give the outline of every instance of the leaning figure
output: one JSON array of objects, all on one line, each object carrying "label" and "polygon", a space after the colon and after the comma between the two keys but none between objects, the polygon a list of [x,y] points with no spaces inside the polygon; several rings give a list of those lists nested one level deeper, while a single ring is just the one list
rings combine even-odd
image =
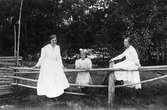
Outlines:
[{"label": "leaning figure", "polygon": [[[131,45],[131,41],[130,37],[128,37],[124,39],[124,45],[126,48],[126,50],[121,54],[116,57],[111,59],[110,62],[111,63],[112,63],[117,60],[121,59],[125,57],[125,61],[124,59],[123,61],[116,64],[113,64],[112,68],[113,67],[115,69],[133,70],[136,70],[141,66],[140,63],[138,56],[138,55],[135,48]],[[133,87],[137,89],[141,89],[140,78],[139,71],[115,71],[114,73],[116,80],[121,81],[123,81],[124,84],[128,84],[139,83],[139,84],[128,86],[129,87]]]}]

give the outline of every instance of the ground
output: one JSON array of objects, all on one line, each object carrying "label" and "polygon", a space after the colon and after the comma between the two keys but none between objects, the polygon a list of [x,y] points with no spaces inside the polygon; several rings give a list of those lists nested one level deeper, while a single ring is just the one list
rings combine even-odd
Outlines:
[{"label": "ground", "polygon": [[[27,91],[23,93],[13,94],[2,96],[1,95],[0,102],[0,110],[108,110],[107,103],[107,96],[96,96],[92,97],[84,96],[79,96],[69,95],[65,94],[58,98],[56,102],[55,100],[54,103],[50,103],[50,101],[46,98],[37,96],[34,90],[27,90]],[[147,91],[141,90],[139,94],[134,94],[135,90],[132,90],[125,88],[117,90],[116,91],[117,93],[115,97],[114,106],[111,110],[166,110],[167,108],[167,103],[166,99],[167,97],[165,93],[160,90],[159,92],[155,91],[145,90]],[[148,92],[153,92],[151,93],[146,93]]]},{"label": "ground", "polygon": [[[1,96],[0,101],[0,110],[108,110],[107,103],[107,96],[104,92],[102,96],[79,96],[64,94],[62,96],[58,97],[57,101],[54,101],[54,103],[50,103],[50,101],[46,98],[37,96],[35,90],[26,89],[20,93],[11,94],[7,95]],[[160,85],[159,81],[157,85],[152,83],[145,84],[143,85],[143,89],[139,91],[133,90],[135,89],[124,88],[116,89],[116,93],[115,97],[114,106],[111,110],[167,110],[167,97],[166,93],[167,93],[166,85],[162,83]],[[104,90],[99,90],[102,91]]]},{"label": "ground", "polygon": [[[142,84],[142,88],[141,90],[137,90],[128,88],[117,88],[115,92],[115,96],[114,105],[111,109],[107,105],[107,89],[91,89],[94,93],[90,96],[80,96],[65,94],[59,97],[55,101],[51,103],[48,99],[44,97],[40,97],[36,95],[36,90],[23,88],[18,91],[15,93],[1,96],[0,99],[0,110],[110,110],[161,110],[167,110],[167,82],[167,78],[160,80],[151,82],[144,84]],[[140,73],[141,77],[141,80],[149,79],[155,77],[165,74],[167,72],[161,71],[157,71],[159,72],[144,72]],[[98,77],[94,77],[95,80],[99,80]]]}]

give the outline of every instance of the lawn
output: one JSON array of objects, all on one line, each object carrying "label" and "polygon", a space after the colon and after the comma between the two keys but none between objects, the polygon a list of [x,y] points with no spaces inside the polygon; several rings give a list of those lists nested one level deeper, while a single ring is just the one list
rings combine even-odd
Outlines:
[{"label": "lawn", "polygon": [[[109,110],[107,106],[107,89],[101,89],[97,88],[95,89],[91,89],[94,93],[93,95],[89,96],[80,96],[65,94],[64,94],[56,99],[58,100],[54,101],[54,103],[50,103],[48,99],[44,97],[40,97],[36,95],[36,90],[23,88],[18,92],[13,94],[5,95],[4,95],[0,97],[0,110]],[[142,85],[142,89],[138,91],[134,89],[126,88],[117,88],[115,92],[116,92],[115,97],[114,106],[115,107],[109,109],[115,110],[167,110],[167,82],[166,78],[164,79],[155,81],[147,83]],[[140,73],[141,77],[141,80],[143,80],[159,76],[165,74],[165,72],[160,71],[158,72],[162,74],[157,74],[157,72],[144,72]],[[91,74],[94,79],[95,83],[102,83],[101,80],[104,76],[100,76],[100,74],[94,75],[96,74]],[[68,78],[71,78],[70,81],[74,82],[75,78],[75,74],[71,75],[67,74]],[[77,89],[68,89],[71,90],[79,90]]]}]

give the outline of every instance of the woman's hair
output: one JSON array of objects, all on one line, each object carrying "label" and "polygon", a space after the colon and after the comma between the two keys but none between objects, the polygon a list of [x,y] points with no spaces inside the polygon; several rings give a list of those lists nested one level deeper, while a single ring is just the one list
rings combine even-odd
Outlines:
[{"label": "woman's hair", "polygon": [[80,55],[83,54],[85,54],[85,58],[87,58],[88,54],[87,50],[85,49],[80,48],[79,51],[80,49]]},{"label": "woman's hair", "polygon": [[79,59],[80,58],[80,54],[77,53],[76,55],[76,59]]},{"label": "woman's hair", "polygon": [[49,36],[49,40],[56,38],[57,38],[56,34],[53,34]]},{"label": "woman's hair", "polygon": [[124,40],[127,39],[129,43],[130,45],[132,41],[133,40],[129,37],[125,37]]},{"label": "woman's hair", "polygon": [[56,34],[51,34],[46,42],[43,43],[41,47],[43,47],[51,42],[49,41],[53,39],[53,38],[57,38]]}]

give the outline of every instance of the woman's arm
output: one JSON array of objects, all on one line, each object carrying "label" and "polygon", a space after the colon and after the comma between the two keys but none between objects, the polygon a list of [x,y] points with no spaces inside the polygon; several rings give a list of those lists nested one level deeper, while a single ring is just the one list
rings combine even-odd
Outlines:
[{"label": "woman's arm", "polygon": [[112,62],[112,61],[121,59],[126,56],[125,55],[126,50],[121,54],[119,55],[114,58],[113,58],[108,62]]},{"label": "woman's arm", "polygon": [[89,58],[87,64],[88,69],[92,68],[92,62]]},{"label": "woman's arm", "polygon": [[36,67],[40,67],[45,56],[45,49],[43,47],[41,50],[41,54],[39,59],[36,65],[34,66]]},{"label": "woman's arm", "polygon": [[131,51],[132,59],[133,57],[133,62],[134,62],[136,66],[140,67],[141,66],[137,52],[134,47]]},{"label": "woman's arm", "polygon": [[58,45],[58,57],[57,55],[58,61],[59,63],[62,68],[64,67],[62,61],[61,53],[60,48]]},{"label": "woman's arm", "polygon": [[75,67],[76,69],[80,68],[79,60],[76,60],[75,63]]}]

